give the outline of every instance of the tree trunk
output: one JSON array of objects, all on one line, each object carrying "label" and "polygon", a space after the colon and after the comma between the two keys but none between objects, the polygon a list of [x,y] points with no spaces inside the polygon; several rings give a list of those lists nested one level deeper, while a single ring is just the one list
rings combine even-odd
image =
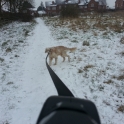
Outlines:
[{"label": "tree trunk", "polygon": [[10,12],[12,12],[12,0],[9,0],[10,6]]},{"label": "tree trunk", "polygon": [[0,15],[1,17],[2,9],[2,0],[0,0]]}]

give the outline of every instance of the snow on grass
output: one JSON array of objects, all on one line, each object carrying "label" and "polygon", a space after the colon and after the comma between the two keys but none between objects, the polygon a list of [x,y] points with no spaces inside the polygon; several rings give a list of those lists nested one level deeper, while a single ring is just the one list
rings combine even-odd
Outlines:
[{"label": "snow on grass", "polygon": [[[76,20],[52,18],[46,18],[45,21],[46,25],[48,25],[53,35],[53,36],[57,41],[59,45],[64,45],[70,47],[76,46],[77,47],[77,51],[72,56],[71,64],[67,62],[63,63],[60,61],[57,66],[52,67],[54,70],[63,81],[71,90],[76,97],[78,97],[88,99],[93,101],[96,105],[98,109],[102,123],[111,124],[122,123],[120,124],[124,123],[124,119],[123,114],[122,112],[118,111],[119,106],[123,105],[124,103],[124,90],[123,92],[124,86],[124,61],[123,52],[124,44],[121,43],[120,40],[124,34],[122,31],[122,33],[108,29],[104,30],[94,28],[91,28],[89,24],[83,27],[80,20],[78,19]],[[81,25],[78,29],[77,27],[77,23]],[[89,23],[92,23],[91,19]],[[85,21],[86,24],[89,20],[88,19],[87,22]],[[118,28],[117,26],[116,29]]]},{"label": "snow on grass", "polygon": [[37,23],[31,22],[32,23],[13,22],[13,23],[3,27],[0,31],[0,86],[1,84],[0,91],[0,124],[23,124],[34,124],[36,121],[43,104],[48,97],[52,95],[57,95],[56,89],[53,84],[45,64],[45,59],[46,55],[44,52],[46,47],[56,46],[61,45],[68,47],[77,47],[76,53],[68,53],[71,58],[71,63],[66,60],[63,64],[61,56],[58,59],[58,64],[51,66],[54,71],[67,86],[71,90],[75,97],[86,99],[93,101],[97,106],[100,117],[102,124],[124,124],[124,115],[123,111],[124,99],[124,61],[123,50],[124,46],[123,41],[124,32],[122,27],[120,32],[117,27],[111,25],[106,29],[102,23],[95,25],[94,21],[88,19],[80,21],[81,20],[72,20],[68,19],[62,20],[57,17],[51,18],[44,17],[43,20],[39,18],[36,19]]},{"label": "snow on grass", "polygon": [[32,31],[36,23],[35,22],[27,23],[18,22],[14,22],[5,26],[0,29],[0,70],[0,86],[1,84],[0,91],[0,114],[0,124],[7,124],[11,121],[12,111],[18,109],[17,106],[17,104],[21,103],[20,98],[24,96],[19,96],[18,97],[18,93],[21,89],[21,84],[17,83],[22,79],[20,78],[23,73],[22,69],[21,71],[21,66],[22,66],[24,62],[24,58],[23,57],[26,51],[25,52],[26,47],[31,43],[27,41],[27,37],[28,37],[33,34],[32,33],[31,31]]}]

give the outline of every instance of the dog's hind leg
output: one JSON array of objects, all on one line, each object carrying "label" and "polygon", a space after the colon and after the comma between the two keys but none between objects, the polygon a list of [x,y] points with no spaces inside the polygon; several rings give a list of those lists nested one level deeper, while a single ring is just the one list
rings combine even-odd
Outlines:
[{"label": "dog's hind leg", "polygon": [[67,58],[68,56],[68,60],[70,63],[70,56],[66,54],[65,55]]},{"label": "dog's hind leg", "polygon": [[70,63],[70,56],[66,54],[67,58],[68,56],[68,60]]},{"label": "dog's hind leg", "polygon": [[62,55],[63,59],[63,63],[65,61],[65,57],[63,56]]},{"label": "dog's hind leg", "polygon": [[63,57],[63,63],[65,61],[65,57],[68,57],[68,61],[70,62],[70,56],[66,54],[68,53],[64,52],[63,53],[61,56]]}]

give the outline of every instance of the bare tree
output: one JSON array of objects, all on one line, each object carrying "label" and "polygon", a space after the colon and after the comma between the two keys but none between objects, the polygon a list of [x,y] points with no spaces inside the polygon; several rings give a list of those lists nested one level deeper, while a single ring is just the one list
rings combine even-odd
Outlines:
[{"label": "bare tree", "polygon": [[99,5],[101,6],[99,11],[101,12],[101,16],[103,16],[103,12],[106,10],[106,6],[107,6],[106,0],[99,0]]},{"label": "bare tree", "polygon": [[0,13],[1,15],[3,5],[7,4],[6,3],[6,0],[0,0]]},{"label": "bare tree", "polygon": [[20,12],[20,11],[22,7],[24,2],[26,1],[31,4],[33,5],[34,4],[34,0],[6,0],[8,4],[8,8],[10,12],[17,13],[15,12]]}]

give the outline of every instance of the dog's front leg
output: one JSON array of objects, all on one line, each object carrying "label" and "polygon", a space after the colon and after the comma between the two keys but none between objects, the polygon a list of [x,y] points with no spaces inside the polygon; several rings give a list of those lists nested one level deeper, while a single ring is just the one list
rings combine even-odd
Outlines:
[{"label": "dog's front leg", "polygon": [[57,65],[57,60],[58,58],[56,56],[55,60],[55,64],[53,65]]},{"label": "dog's front leg", "polygon": [[49,57],[49,64],[51,67],[52,59],[54,58]]}]

